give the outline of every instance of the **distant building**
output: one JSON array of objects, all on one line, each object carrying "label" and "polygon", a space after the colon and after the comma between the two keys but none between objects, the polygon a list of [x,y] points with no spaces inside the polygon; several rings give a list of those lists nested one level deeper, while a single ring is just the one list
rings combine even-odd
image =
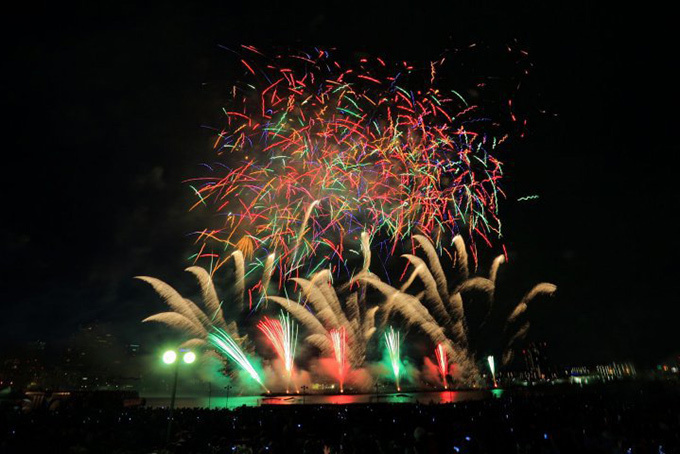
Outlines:
[{"label": "distant building", "polygon": [[637,371],[634,365],[630,362],[614,362],[610,364],[598,365],[593,367],[579,366],[570,368],[569,382],[582,385],[587,384],[632,378],[637,377]]},{"label": "distant building", "polygon": [[129,390],[138,388],[141,372],[140,344],[121,344],[104,326],[93,324],[83,326],[64,343],[46,346],[45,342],[37,341],[15,348],[7,349],[0,358],[0,386],[12,386],[20,389],[37,390],[89,391],[98,390]]},{"label": "distant building", "polygon": [[522,351],[522,357],[525,367],[526,377],[531,380],[544,380],[551,377],[546,342],[536,342],[530,344],[524,349]]},{"label": "distant building", "polygon": [[615,378],[634,377],[637,373],[635,367],[632,363],[628,362],[622,363],[617,363],[616,362],[606,365],[599,365],[595,367],[598,375],[604,378],[610,379],[611,378]]}]

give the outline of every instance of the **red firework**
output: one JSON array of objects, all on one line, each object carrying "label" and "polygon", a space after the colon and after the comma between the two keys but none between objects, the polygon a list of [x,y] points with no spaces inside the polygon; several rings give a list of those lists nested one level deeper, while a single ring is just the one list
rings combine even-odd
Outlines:
[{"label": "red firework", "polygon": [[345,327],[340,327],[342,328],[330,330],[330,335],[335,357],[338,367],[338,375],[337,377],[341,393],[344,393],[344,384],[347,372],[346,365],[347,364],[346,357],[346,336]]},{"label": "red firework", "polygon": [[437,359],[438,368],[441,375],[443,384],[445,389],[448,389],[447,376],[449,371],[448,356],[443,346],[440,342],[436,347],[435,352]]}]

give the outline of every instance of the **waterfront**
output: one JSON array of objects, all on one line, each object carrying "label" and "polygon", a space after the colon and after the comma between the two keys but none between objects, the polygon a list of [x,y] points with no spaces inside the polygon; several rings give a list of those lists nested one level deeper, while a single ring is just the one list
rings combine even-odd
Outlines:
[{"label": "waterfront", "polygon": [[[181,396],[176,398],[176,407],[181,408],[209,408],[214,409],[227,408],[232,409],[244,406],[253,407],[264,405],[318,405],[331,404],[338,405],[375,403],[440,404],[484,400],[493,397],[499,397],[505,392],[501,389],[489,390],[439,391],[428,392],[363,394],[325,394],[257,396],[227,396]],[[147,407],[164,407],[169,405],[170,400],[168,396],[149,395],[144,397]]]},{"label": "waterfront", "polygon": [[[359,403],[369,399],[368,395],[306,396],[306,405],[273,405],[243,406],[227,411],[216,406],[227,401],[211,398],[211,410],[186,406],[207,405],[207,400],[186,398],[174,412],[172,430],[168,440],[168,409],[154,406],[163,404],[160,397],[147,406],[117,407],[96,405],[92,402],[74,401],[57,408],[45,406],[28,410],[6,404],[0,414],[0,453],[61,452],[146,454],[153,452],[212,454],[254,453],[409,453],[554,453],[679,453],[680,389],[675,382],[630,381],[586,386],[552,386],[505,390],[501,399],[486,391],[460,391],[413,394],[413,400],[419,399],[424,405],[405,405],[386,402],[344,406],[338,399]],[[245,401],[259,405],[257,395],[239,403],[239,397],[230,397],[229,407]],[[436,395],[450,395],[453,403],[434,404]],[[312,397],[339,405],[311,405]]]}]

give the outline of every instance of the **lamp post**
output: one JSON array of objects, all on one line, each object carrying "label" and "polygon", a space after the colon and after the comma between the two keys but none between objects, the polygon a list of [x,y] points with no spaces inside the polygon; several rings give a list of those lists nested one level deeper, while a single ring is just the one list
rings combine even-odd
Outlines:
[{"label": "lamp post", "polygon": [[309,386],[303,385],[301,388],[303,392],[303,404],[305,404],[307,391],[308,387]]},{"label": "lamp post", "polygon": [[228,403],[229,399],[230,391],[233,387],[230,385],[225,386],[225,388],[227,391],[226,398],[225,409],[229,410]]},{"label": "lamp post", "polygon": [[169,417],[166,435],[166,444],[169,443],[171,434],[176,394],[178,379],[179,366],[180,362],[178,359],[178,353],[183,353],[182,360],[185,364],[192,364],[196,359],[195,353],[187,350],[182,351],[168,350],[163,355],[162,359],[165,364],[169,365],[174,364],[174,374],[169,413]]},{"label": "lamp post", "polygon": [[379,392],[380,384],[380,383],[376,381],[374,385],[375,391],[375,398],[376,402],[378,402],[380,398]]}]

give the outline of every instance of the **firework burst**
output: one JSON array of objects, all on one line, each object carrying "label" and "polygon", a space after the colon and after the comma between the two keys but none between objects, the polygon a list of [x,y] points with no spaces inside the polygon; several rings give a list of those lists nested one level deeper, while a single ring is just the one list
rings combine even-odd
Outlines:
[{"label": "firework burst", "polygon": [[[246,255],[275,252],[281,277],[299,274],[301,266],[311,267],[310,256],[318,261],[342,263],[346,260],[345,239],[353,240],[359,231],[380,232],[390,239],[392,252],[399,241],[417,231],[440,241],[443,233],[467,231],[470,238],[481,237],[488,242],[489,235],[501,233],[497,215],[498,199],[503,195],[497,185],[502,177],[502,164],[492,153],[498,144],[496,123],[475,116],[478,110],[453,91],[439,88],[435,74],[444,60],[432,62],[425,71],[405,63],[389,64],[378,58],[364,59],[346,66],[332,59],[328,52],[267,57],[253,47],[243,46],[245,82],[234,87],[229,105],[224,110],[227,122],[216,138],[215,147],[220,160],[210,175],[191,180],[199,200],[195,206],[210,206],[222,223],[198,232],[199,242],[203,244],[196,258],[215,257],[214,251],[236,246]],[[209,242],[217,242],[218,248],[205,247]]]}]

